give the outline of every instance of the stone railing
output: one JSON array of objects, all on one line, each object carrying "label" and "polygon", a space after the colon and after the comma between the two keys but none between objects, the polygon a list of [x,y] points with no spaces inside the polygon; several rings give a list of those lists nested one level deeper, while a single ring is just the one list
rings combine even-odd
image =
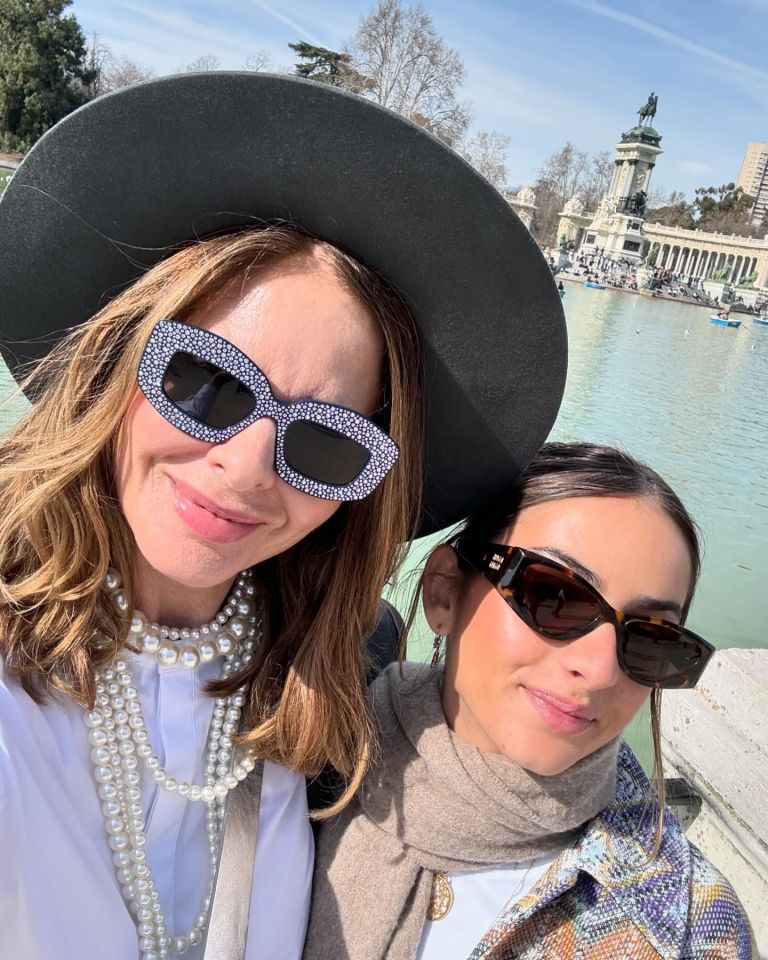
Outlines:
[{"label": "stone railing", "polygon": [[662,737],[666,776],[683,778],[690,788],[688,836],[731,881],[749,916],[756,934],[760,957],[768,960],[768,765],[768,650],[733,649],[717,652],[694,691],[665,692],[662,707]]}]

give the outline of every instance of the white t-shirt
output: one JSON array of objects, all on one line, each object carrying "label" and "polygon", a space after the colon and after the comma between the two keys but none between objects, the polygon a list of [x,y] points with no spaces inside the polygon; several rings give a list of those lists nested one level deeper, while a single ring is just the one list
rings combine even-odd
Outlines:
[{"label": "white t-shirt", "polygon": [[[82,960],[86,958],[137,960],[139,935],[118,886],[94,778],[82,708],[69,702],[39,707],[16,682],[7,679],[0,659],[0,955],[17,960]],[[265,764],[246,960],[297,960],[301,955],[308,916],[314,848],[308,817],[304,776],[270,763]],[[204,803],[192,802],[157,787],[142,768],[142,788],[146,822],[147,854],[170,933],[187,935],[198,913],[209,877]],[[203,685],[220,671],[219,660],[188,671],[182,667],[160,667],[152,656],[128,654],[151,744],[171,776],[202,784],[205,750],[214,701],[203,693]],[[201,960],[202,946],[195,946],[184,955],[189,960]]]},{"label": "white t-shirt", "polygon": [[441,920],[426,920],[417,960],[466,960],[502,911],[525,895],[546,871],[560,853],[553,853],[507,867],[492,868],[449,875],[454,897],[452,908]]}]

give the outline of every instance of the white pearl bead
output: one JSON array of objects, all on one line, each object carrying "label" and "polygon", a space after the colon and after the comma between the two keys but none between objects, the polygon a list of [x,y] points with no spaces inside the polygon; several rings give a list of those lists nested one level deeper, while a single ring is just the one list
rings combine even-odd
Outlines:
[{"label": "white pearl bead", "polygon": [[241,616],[236,616],[231,619],[227,625],[228,631],[239,641],[243,640],[246,636],[248,632],[248,622]]},{"label": "white pearl bead", "polygon": [[198,646],[198,650],[201,662],[203,663],[212,661],[218,654],[218,649],[217,645],[207,640],[202,640]]},{"label": "white pearl bead", "polygon": [[95,769],[94,774],[96,780],[100,783],[107,783],[113,779],[113,772],[111,767],[106,765],[101,765]]},{"label": "white pearl bead", "polygon": [[179,658],[179,652],[176,646],[169,641],[163,643],[158,650],[157,657],[162,666],[170,667],[175,665]]},{"label": "white pearl bead", "polygon": [[213,787],[209,785],[202,788],[201,796],[203,801],[210,803],[215,799],[216,794]]},{"label": "white pearl bead", "polygon": [[240,616],[249,617],[255,613],[255,605],[252,599],[249,598],[245,598],[238,601],[237,606],[237,612]]},{"label": "white pearl bead", "polygon": [[159,629],[153,626],[148,626],[142,638],[142,647],[145,652],[155,654],[159,650],[161,643],[161,635]]},{"label": "white pearl bead", "polygon": [[129,599],[127,594],[124,590],[120,589],[113,593],[113,600],[116,606],[121,613],[126,613],[129,608]]},{"label": "white pearl bead", "polygon": [[197,649],[191,646],[187,646],[180,651],[179,658],[182,666],[188,669],[193,669],[197,667],[200,661],[200,656]]},{"label": "white pearl bead", "polygon": [[119,588],[121,584],[121,580],[117,571],[113,568],[109,568],[104,581],[105,586],[108,591],[111,592]]},{"label": "white pearl bead", "polygon": [[95,764],[100,765],[109,764],[111,754],[108,747],[94,747],[90,752],[91,761]]}]

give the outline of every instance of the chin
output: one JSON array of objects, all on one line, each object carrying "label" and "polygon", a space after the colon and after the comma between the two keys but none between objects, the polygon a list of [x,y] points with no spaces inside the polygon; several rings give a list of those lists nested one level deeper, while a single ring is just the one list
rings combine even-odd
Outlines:
[{"label": "chin", "polygon": [[230,579],[254,563],[223,556],[211,547],[196,543],[179,543],[171,550],[164,544],[155,542],[143,544],[139,542],[138,548],[143,566],[157,575],[183,587],[202,589],[216,587]]}]

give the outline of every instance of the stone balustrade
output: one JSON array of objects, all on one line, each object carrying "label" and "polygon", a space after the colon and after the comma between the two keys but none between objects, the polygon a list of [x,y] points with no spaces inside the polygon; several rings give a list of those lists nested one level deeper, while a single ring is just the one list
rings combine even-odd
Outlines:
[{"label": "stone balustrade", "polygon": [[755,930],[760,956],[768,960],[768,776],[768,649],[733,649],[717,652],[695,690],[664,692],[662,707],[662,741],[666,776],[683,778],[701,800],[701,808],[686,831],[689,837],[730,880],[743,903]]}]

